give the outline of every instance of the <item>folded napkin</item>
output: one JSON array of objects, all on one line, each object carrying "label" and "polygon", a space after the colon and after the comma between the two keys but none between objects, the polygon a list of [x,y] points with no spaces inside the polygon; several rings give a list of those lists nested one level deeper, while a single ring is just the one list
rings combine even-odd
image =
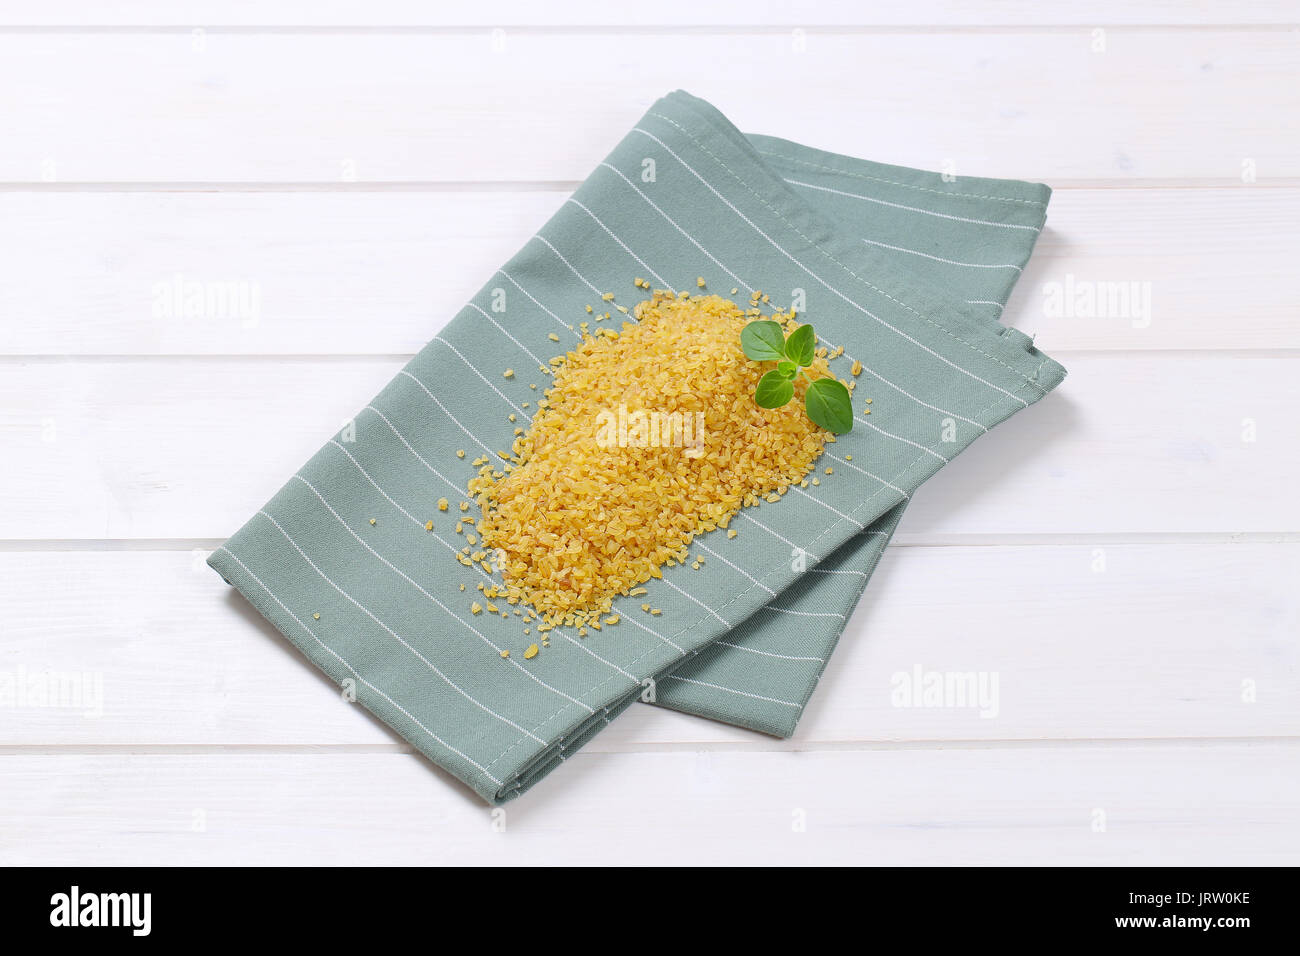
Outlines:
[{"label": "folded napkin", "polygon": [[[659,100],[544,227],[417,356],[208,561],[321,669],[418,749],[495,804],[529,788],[638,698],[779,735],[790,734],[851,611],[913,491],[974,439],[1060,384],[1065,370],[996,318],[1043,224],[1049,189],[1024,183],[944,177],[836,156],[768,137],[745,137],[709,104],[679,91]],[[508,448],[547,382],[537,367],[578,342],[577,326],[608,290],[629,306],[634,275],[662,288],[696,291],[696,277],[742,304],[759,288],[812,323],[822,344],[845,351],[831,366],[842,379],[858,360],[855,426],[817,461],[836,475],[736,516],[734,540],[720,531],[700,536],[691,549],[707,556],[703,568],[667,567],[648,595],[615,604],[623,623],[580,637],[570,628],[555,628],[547,651],[525,660],[520,621],[470,611],[484,575],[454,560],[465,539],[452,528],[477,456]],[[660,617],[641,613],[642,600],[664,610]]]}]

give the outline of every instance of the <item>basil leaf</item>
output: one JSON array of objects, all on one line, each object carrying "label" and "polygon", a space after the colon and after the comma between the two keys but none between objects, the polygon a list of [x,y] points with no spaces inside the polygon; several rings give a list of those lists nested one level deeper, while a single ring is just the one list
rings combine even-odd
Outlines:
[{"label": "basil leaf", "polygon": [[777,366],[777,370],[782,376],[788,380],[793,380],[798,372],[798,367],[794,362],[787,360],[781,360]]},{"label": "basil leaf", "polygon": [[781,407],[787,404],[793,396],[793,384],[777,370],[768,371],[760,380],[755,390],[755,401],[760,407],[772,409]]},{"label": "basil leaf", "polygon": [[747,357],[755,361],[775,361],[784,358],[785,339],[781,327],[776,321],[752,321],[744,327],[741,334],[742,349]]},{"label": "basil leaf", "polygon": [[811,324],[804,324],[794,331],[784,343],[785,355],[792,361],[803,367],[808,367],[813,361],[817,338]]},{"label": "basil leaf", "polygon": [[805,407],[809,419],[822,428],[837,434],[850,432],[853,422],[851,401],[847,388],[838,380],[829,377],[819,379],[810,384],[806,392]]}]

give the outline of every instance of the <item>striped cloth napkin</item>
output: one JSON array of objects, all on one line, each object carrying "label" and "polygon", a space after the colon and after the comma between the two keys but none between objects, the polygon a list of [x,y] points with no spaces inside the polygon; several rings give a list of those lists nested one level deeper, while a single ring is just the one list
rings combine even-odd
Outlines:
[{"label": "striped cloth napkin", "polygon": [[[947,177],[825,153],[776,138],[742,135],[716,108],[679,91],[658,101],[555,215],[435,338],[208,561],[314,663],[423,753],[495,805],[526,791],[637,699],[781,736],[790,735],[913,490],[981,434],[1042,397],[1063,380],[1065,369],[997,319],[1044,223],[1048,187],[1011,181]],[[738,515],[733,539],[718,531],[697,538],[691,550],[707,556],[703,569],[667,568],[645,598],[626,599],[621,624],[580,637],[568,627],[553,630],[548,650],[528,660],[520,620],[470,612],[486,574],[454,560],[465,541],[453,528],[475,457],[508,448],[548,381],[537,368],[579,340],[578,326],[608,290],[629,306],[634,275],[663,288],[695,290],[697,277],[743,304],[759,288],[813,323],[822,345],[845,350],[832,366],[842,378],[859,361],[855,425],[817,463],[835,476]],[[642,600],[664,610],[654,618],[639,611]]]}]

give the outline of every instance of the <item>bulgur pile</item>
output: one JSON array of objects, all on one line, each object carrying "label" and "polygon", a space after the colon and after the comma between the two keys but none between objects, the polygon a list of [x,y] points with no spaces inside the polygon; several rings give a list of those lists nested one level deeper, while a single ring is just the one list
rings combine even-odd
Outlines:
[{"label": "bulgur pile", "polygon": [[[805,416],[801,401],[807,382],[796,383],[796,401],[778,409],[761,409],[754,401],[755,384],[770,365],[747,360],[740,347],[740,330],[759,313],[716,295],[698,296],[658,290],[633,310],[639,322],[584,335],[581,344],[564,357],[529,429],[515,440],[505,464],[481,458],[479,474],[468,485],[483,512],[477,526],[485,552],[495,554],[507,603],[532,608],[543,620],[539,631],[558,625],[599,625],[615,598],[662,574],[661,566],[686,562],[695,535],[727,526],[738,510],[781,495],[808,476],[829,435]],[[627,413],[679,414],[690,431],[661,435],[659,442],[610,441],[610,420],[621,408]],[[824,351],[807,371],[813,379],[831,374]],[[790,332],[798,327],[792,314],[779,311],[770,316]]]}]

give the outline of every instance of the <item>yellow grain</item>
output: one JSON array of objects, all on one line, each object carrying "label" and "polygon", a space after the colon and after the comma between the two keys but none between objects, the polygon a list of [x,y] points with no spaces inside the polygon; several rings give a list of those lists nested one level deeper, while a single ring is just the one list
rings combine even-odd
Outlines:
[{"label": "yellow grain", "polygon": [[[776,503],[789,486],[805,480],[830,435],[811,423],[802,409],[807,380],[797,383],[795,400],[780,409],[760,409],[753,400],[754,386],[768,367],[748,360],[740,349],[740,332],[750,317],[738,304],[718,296],[657,291],[633,308],[639,322],[587,336],[557,364],[554,380],[527,431],[515,440],[506,473],[484,466],[468,485],[483,513],[477,527],[485,549],[503,554],[504,592],[554,625],[591,626],[610,610],[617,596],[644,594],[643,582],[662,577],[661,567],[669,562],[701,564],[685,551],[696,535],[725,526],[741,508],[766,500]],[[693,423],[691,444],[678,440],[612,443],[598,440],[603,412],[617,413],[619,406]],[[808,372],[812,380],[831,374],[825,359],[816,359]],[[787,332],[797,327],[789,313],[777,313]]]}]

